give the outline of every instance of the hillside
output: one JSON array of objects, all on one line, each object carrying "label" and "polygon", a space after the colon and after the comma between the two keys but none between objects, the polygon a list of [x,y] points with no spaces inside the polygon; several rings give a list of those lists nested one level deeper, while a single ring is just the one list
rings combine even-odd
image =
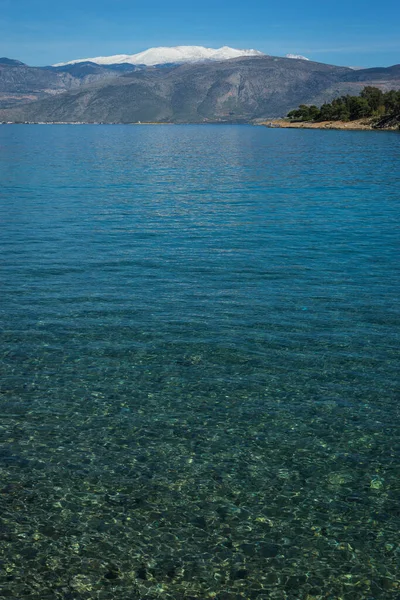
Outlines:
[{"label": "hillside", "polygon": [[[282,116],[300,104],[315,102],[319,97],[324,101],[333,99],[345,85],[347,92],[356,94],[371,80],[375,85],[388,89],[400,89],[400,67],[354,71],[346,67],[340,67],[304,60],[263,56],[232,59],[221,62],[145,68],[126,73],[119,71],[102,71],[105,67],[88,63],[58,67],[61,71],[47,70],[51,77],[61,77],[64,86],[70,77],[68,93],[60,93],[61,89],[57,88],[57,94],[13,110],[0,110],[0,120],[7,121],[52,122],[105,122],[109,123],[154,122],[247,122]],[[86,69],[91,72],[78,79],[75,69]]]},{"label": "hillside", "polygon": [[136,70],[132,65],[121,65],[101,66],[90,63],[83,63],[61,67],[31,67],[19,61],[2,57],[0,61],[0,108],[12,107],[45,98],[98,81],[113,78],[125,72]]},{"label": "hillside", "polygon": [[184,122],[202,122],[212,120],[244,121],[261,118],[265,115],[279,115],[301,102],[305,102],[312,96],[321,92],[330,85],[341,80],[351,69],[286,58],[250,57],[230,60],[218,63],[189,64],[161,69],[148,69],[126,74],[108,81],[96,84],[32,104],[11,115],[18,120],[41,121],[135,122],[141,121]]}]

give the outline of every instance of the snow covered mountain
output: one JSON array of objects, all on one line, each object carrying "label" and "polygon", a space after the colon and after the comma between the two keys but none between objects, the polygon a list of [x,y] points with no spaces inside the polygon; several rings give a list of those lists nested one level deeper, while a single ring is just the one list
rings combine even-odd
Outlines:
[{"label": "snow covered mountain", "polygon": [[123,54],[106,57],[101,57],[78,59],[64,63],[59,63],[53,66],[62,66],[84,62],[92,62],[101,65],[121,64],[126,63],[136,65],[146,65],[148,66],[171,63],[192,63],[206,61],[219,61],[246,56],[265,56],[262,52],[252,49],[236,49],[225,46],[218,49],[208,48],[200,46],[179,46],[175,47],[157,47],[132,55]]},{"label": "snow covered mountain", "polygon": [[284,56],[287,58],[295,59],[304,60],[310,61],[308,60],[311,60],[304,56],[295,54],[289,54],[291,53],[287,54]]}]

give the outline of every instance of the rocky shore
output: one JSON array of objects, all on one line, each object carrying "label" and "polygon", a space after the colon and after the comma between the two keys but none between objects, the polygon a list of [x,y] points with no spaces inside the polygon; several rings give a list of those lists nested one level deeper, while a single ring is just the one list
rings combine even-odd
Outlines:
[{"label": "rocky shore", "polygon": [[287,119],[277,119],[261,123],[263,125],[272,128],[294,128],[317,129],[350,130],[381,130],[381,129],[394,131],[399,130],[399,124],[398,122],[382,125],[374,119],[364,119],[349,121],[325,121],[319,122],[291,121]]}]

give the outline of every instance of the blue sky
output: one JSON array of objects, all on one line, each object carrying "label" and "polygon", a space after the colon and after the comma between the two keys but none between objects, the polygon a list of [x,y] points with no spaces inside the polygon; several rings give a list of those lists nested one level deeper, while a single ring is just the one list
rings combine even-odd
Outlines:
[{"label": "blue sky", "polygon": [[288,53],[302,54],[313,60],[341,65],[358,66],[385,66],[400,63],[400,2],[388,0],[381,5],[375,0],[337,0],[333,2],[302,0],[253,0],[249,2],[230,0],[203,0],[196,2],[188,0],[151,0],[138,2],[134,0],[69,0],[62,4],[54,0],[0,0],[0,55],[18,59],[31,65],[45,65],[77,58],[124,53],[132,54],[153,46],[200,45],[215,47],[226,45],[242,48],[255,48],[266,53],[279,56]]}]

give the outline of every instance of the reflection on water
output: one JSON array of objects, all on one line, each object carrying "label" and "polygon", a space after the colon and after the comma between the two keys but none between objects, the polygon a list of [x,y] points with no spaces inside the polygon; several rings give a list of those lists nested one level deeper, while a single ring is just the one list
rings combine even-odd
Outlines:
[{"label": "reflection on water", "polygon": [[399,530],[398,297],[398,178],[399,138],[395,133],[283,131],[252,127],[14,126],[0,129],[1,304],[0,489],[0,598],[40,600],[69,599],[206,599],[398,599]]}]

